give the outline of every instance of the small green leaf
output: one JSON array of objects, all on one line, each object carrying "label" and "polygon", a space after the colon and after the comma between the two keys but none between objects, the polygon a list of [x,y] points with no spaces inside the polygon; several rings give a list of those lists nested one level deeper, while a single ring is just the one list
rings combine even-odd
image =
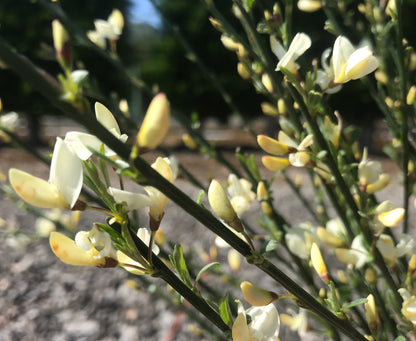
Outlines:
[{"label": "small green leaf", "polygon": [[406,338],[403,336],[399,336],[393,341],[406,341]]},{"label": "small green leaf", "polygon": [[185,260],[183,256],[183,251],[182,247],[178,244],[177,243],[174,247],[173,256],[169,256],[170,259],[175,268],[183,282],[190,288],[192,288],[193,287],[191,283],[189,272],[187,268]]},{"label": "small green leaf", "polygon": [[250,12],[253,5],[255,1],[256,0],[243,0],[243,5],[246,11],[249,12]]},{"label": "small green leaf", "polygon": [[204,190],[200,190],[198,196],[197,203],[198,205],[202,205],[202,199],[205,193]]},{"label": "small green leaf", "polygon": [[221,264],[218,262],[213,262],[211,263],[210,263],[204,266],[199,272],[196,278],[195,283],[196,284],[199,280],[203,273],[205,272],[211,268],[215,266],[217,266]]},{"label": "small green leaf", "polygon": [[341,308],[341,311],[344,311],[351,308],[368,302],[367,298],[361,298],[359,299],[353,300],[353,301],[345,305]]},{"label": "small green leaf", "polygon": [[229,297],[227,294],[225,297],[221,299],[219,306],[219,312],[221,317],[225,324],[226,324],[231,328],[233,323],[233,319],[230,306],[229,303]]},{"label": "small green leaf", "polygon": [[265,242],[262,246],[260,252],[263,253],[269,252],[275,250],[279,245],[279,241],[273,239]]}]

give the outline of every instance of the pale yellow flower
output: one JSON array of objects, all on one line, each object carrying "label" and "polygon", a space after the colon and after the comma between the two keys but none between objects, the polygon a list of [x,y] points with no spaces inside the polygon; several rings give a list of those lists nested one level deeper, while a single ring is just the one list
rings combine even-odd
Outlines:
[{"label": "pale yellow flower", "polygon": [[13,168],[9,170],[9,179],[12,186],[16,193],[24,200],[30,204],[38,207],[47,208],[58,208],[71,209],[75,204],[79,196],[83,182],[83,173],[81,161],[77,157],[68,147],[66,143],[61,139],[57,138],[52,157],[49,178],[49,182],[25,172]]}]

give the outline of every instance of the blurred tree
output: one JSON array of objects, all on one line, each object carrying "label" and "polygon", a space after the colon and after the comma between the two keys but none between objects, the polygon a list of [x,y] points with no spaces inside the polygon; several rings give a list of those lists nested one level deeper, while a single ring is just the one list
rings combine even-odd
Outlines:
[{"label": "blurred tree", "polygon": [[[1,0],[0,5],[0,35],[12,45],[21,53],[54,76],[61,72],[60,68],[55,58],[52,39],[51,22],[55,18],[36,1]],[[30,126],[30,140],[35,144],[40,143],[39,134],[39,117],[45,114],[55,114],[56,110],[33,89],[2,65],[0,72],[0,94],[5,110],[12,110],[27,114],[28,122]],[[119,8],[123,13],[127,13],[131,0],[109,0],[105,1],[97,0],[61,0],[61,5],[74,22],[86,30],[94,29],[93,19],[98,18],[106,19],[111,12],[113,8]],[[88,52],[77,46],[73,46],[74,60],[85,59],[85,63],[90,63],[90,59],[95,60],[94,68],[92,72],[92,77],[100,76],[100,83],[104,92],[116,89],[118,84],[112,75],[107,72],[107,65],[101,63]],[[129,52],[126,46],[127,38],[120,39],[120,53],[121,57]]]},{"label": "blurred tree", "polygon": [[[195,111],[202,117],[214,116],[224,120],[229,116],[231,110],[213,85],[201,71],[194,61],[194,56],[190,55],[181,44],[172,29],[173,24],[177,30],[178,34],[182,35],[208,69],[213,71],[222,85],[231,93],[238,109],[245,117],[252,117],[260,114],[259,105],[259,98],[248,82],[242,81],[236,71],[237,59],[234,54],[223,47],[220,41],[220,34],[213,28],[208,20],[209,15],[204,5],[199,1],[177,0],[160,0],[154,2],[160,7],[162,16],[169,21],[172,25],[163,20],[159,39],[153,41],[151,48],[152,59],[146,59],[141,62],[142,77],[146,82],[159,86],[161,90],[167,92],[173,105],[187,114]],[[220,1],[216,6],[225,13],[230,13],[231,1]]]}]

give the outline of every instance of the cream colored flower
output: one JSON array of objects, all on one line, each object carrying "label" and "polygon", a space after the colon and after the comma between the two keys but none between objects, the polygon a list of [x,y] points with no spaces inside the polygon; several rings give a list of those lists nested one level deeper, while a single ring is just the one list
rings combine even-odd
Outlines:
[{"label": "cream colored flower", "polygon": [[282,67],[294,74],[296,74],[298,69],[299,69],[299,65],[295,62],[306,50],[310,48],[311,44],[311,40],[309,36],[304,33],[297,33],[293,39],[289,47],[287,53],[283,48],[279,42],[271,35],[271,46],[273,53],[278,57],[279,61],[275,71],[279,71]]},{"label": "cream colored flower", "polygon": [[299,226],[300,227],[290,228],[285,235],[285,240],[288,248],[292,253],[301,258],[306,260],[310,260],[310,254],[311,248],[313,243],[319,241],[315,233],[312,225],[306,223]]},{"label": "cream colored flower", "polygon": [[401,311],[404,317],[409,320],[412,324],[416,326],[416,296],[409,293],[407,289],[403,288],[398,289],[398,291],[402,297],[403,299],[402,307]]},{"label": "cream colored flower", "polygon": [[[92,150],[99,151],[103,143],[95,136],[87,133],[73,131],[66,133],[65,141],[81,160],[86,160],[92,156]],[[95,110],[97,121],[101,124],[117,138],[123,143],[127,141],[128,136],[125,134],[121,134],[120,129],[113,115],[103,104],[96,102],[95,105]],[[104,152],[107,157],[113,158],[117,158],[116,153],[104,145]]]},{"label": "cream colored flower", "polygon": [[75,204],[79,196],[83,182],[83,171],[81,162],[62,139],[57,138],[52,157],[50,171],[49,182],[17,169],[9,169],[9,179],[12,186],[16,193],[24,200],[30,204],[38,207],[47,208],[58,208],[71,209]]},{"label": "cream colored flower", "polygon": [[96,266],[100,267],[109,266],[115,266],[116,264],[114,260],[116,251],[112,245],[110,236],[105,232],[100,231],[95,225],[90,231],[82,231],[77,233],[75,237],[75,241],[59,232],[51,232],[50,237],[50,246],[55,255],[62,261],[70,265],[87,266]]},{"label": "cream colored flower", "polygon": [[[232,326],[232,335],[233,341],[276,341],[278,337],[280,326],[280,322],[279,315],[276,308],[273,303],[262,307],[252,307],[246,310],[245,310],[240,302],[238,310],[239,313]],[[251,322],[247,325],[246,315],[250,315]]]},{"label": "cream colored flower", "polygon": [[337,248],[335,251],[337,258],[344,263],[354,266],[358,269],[362,268],[365,264],[371,260],[371,256],[365,245],[364,236],[360,234],[353,239],[350,249],[342,248]]},{"label": "cream colored flower", "polygon": [[229,186],[227,188],[228,195],[230,196],[230,201],[232,206],[237,214],[240,215],[246,211],[250,209],[250,205],[252,201],[256,198],[256,194],[251,190],[252,184],[248,180],[244,179],[238,179],[235,174],[230,174],[228,178],[228,182]]},{"label": "cream colored flower", "polygon": [[379,65],[377,58],[373,56],[372,50],[367,46],[357,49],[355,49],[349,40],[345,37],[339,36],[334,43],[333,56],[334,82],[337,83],[343,83],[363,77],[377,69]]}]

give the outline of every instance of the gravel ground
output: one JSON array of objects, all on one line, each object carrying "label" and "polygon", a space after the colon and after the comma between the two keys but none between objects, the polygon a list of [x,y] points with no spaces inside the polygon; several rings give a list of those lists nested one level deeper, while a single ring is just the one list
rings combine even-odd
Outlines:
[{"label": "gravel ground", "polygon": [[[197,336],[190,331],[191,323],[162,300],[148,294],[144,288],[137,290],[128,285],[128,273],[121,269],[103,269],[70,266],[62,263],[51,253],[47,240],[43,240],[32,242],[22,248],[16,248],[16,238],[1,234],[0,261],[1,274],[0,283],[0,340],[6,341],[25,340],[77,340],[170,341],[209,340],[209,338]],[[214,238],[189,216],[171,205],[167,212],[161,228],[166,232],[168,238],[185,246],[200,247],[207,251]],[[18,228],[20,232],[33,233],[35,217],[31,214],[18,210],[12,202],[0,194],[0,217],[6,221],[4,230],[9,231],[13,228]],[[44,178],[48,178],[48,169],[29,156],[17,151],[2,148],[0,152],[0,170],[6,172],[11,166],[22,169]],[[278,181],[275,190],[279,211],[284,212],[289,220],[296,224],[309,218],[301,203],[294,199],[286,183]],[[221,166],[187,153],[179,153],[179,159],[191,169],[196,170],[197,177],[202,180],[213,177],[226,181],[226,172]],[[102,216],[85,213],[80,224],[80,229],[89,229],[93,221],[104,221]],[[383,191],[381,195],[400,203],[399,186],[392,184],[387,191]],[[179,187],[196,199],[199,191],[186,182],[178,180]],[[281,340],[298,340],[287,328],[282,327]],[[397,185],[397,169],[390,163],[385,163],[385,168],[393,174]],[[243,265],[241,272],[252,278],[259,275]],[[275,292],[285,292],[282,288],[274,287]],[[298,170],[294,170],[289,175],[294,178]],[[315,340],[312,336],[307,340]]]}]

